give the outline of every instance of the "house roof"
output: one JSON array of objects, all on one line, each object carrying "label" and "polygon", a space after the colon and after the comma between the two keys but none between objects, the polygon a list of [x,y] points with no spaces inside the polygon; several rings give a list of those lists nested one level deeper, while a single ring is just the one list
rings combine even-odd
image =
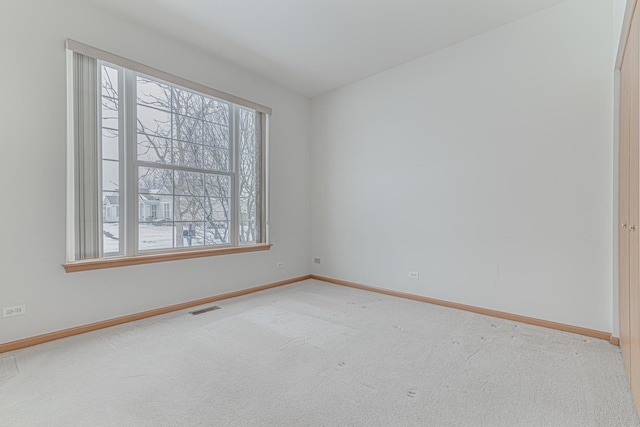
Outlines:
[{"label": "house roof", "polygon": [[111,205],[119,205],[119,196],[117,195],[109,195],[105,196],[103,203],[107,203]]},{"label": "house roof", "polygon": [[160,199],[160,198],[151,194],[139,194],[140,199],[144,201],[159,201]]}]

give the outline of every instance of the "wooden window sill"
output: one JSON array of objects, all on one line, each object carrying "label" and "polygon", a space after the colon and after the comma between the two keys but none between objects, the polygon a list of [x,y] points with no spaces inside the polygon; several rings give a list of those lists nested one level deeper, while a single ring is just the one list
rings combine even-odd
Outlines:
[{"label": "wooden window sill", "polygon": [[127,266],[161,262],[196,258],[232,254],[270,250],[272,244],[258,244],[254,245],[234,247],[214,248],[157,254],[143,255],[132,257],[124,257],[77,261],[63,264],[64,269],[67,273],[92,270]]}]

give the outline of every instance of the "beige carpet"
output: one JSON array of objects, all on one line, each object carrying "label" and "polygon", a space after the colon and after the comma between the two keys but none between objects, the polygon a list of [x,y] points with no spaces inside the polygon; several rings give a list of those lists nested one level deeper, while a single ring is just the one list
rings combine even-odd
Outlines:
[{"label": "beige carpet", "polygon": [[603,341],[310,280],[304,282],[218,303],[222,309],[195,316],[178,312],[0,355],[0,426],[365,426],[639,426],[618,349]]}]

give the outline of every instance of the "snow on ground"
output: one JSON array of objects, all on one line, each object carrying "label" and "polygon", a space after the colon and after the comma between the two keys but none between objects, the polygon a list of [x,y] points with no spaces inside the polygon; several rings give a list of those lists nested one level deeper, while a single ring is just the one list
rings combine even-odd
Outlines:
[{"label": "snow on ground", "polygon": [[[171,225],[163,225],[139,224],[139,250],[149,250],[170,249],[174,247],[175,226]],[[105,254],[119,251],[119,223],[105,223],[103,226],[103,250]],[[203,246],[204,242],[202,238],[194,237],[192,240],[192,246]],[[187,238],[183,238],[183,246],[188,246]]]}]

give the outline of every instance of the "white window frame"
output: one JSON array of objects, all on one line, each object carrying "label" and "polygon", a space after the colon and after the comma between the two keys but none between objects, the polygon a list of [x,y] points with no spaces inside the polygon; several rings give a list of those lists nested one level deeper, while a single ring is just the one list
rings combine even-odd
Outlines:
[{"label": "white window frame", "polygon": [[[199,250],[212,248],[250,246],[270,246],[268,238],[268,117],[271,113],[271,109],[261,105],[175,76],[72,40],[67,40],[67,50],[98,59],[98,71],[103,63],[118,70],[118,94],[134,93],[135,77],[139,75],[163,82],[179,89],[184,89],[218,99],[230,105],[230,131],[231,138],[230,168],[229,172],[211,171],[204,172],[219,175],[229,175],[231,182],[231,210],[233,217],[228,220],[232,233],[229,245],[182,247],[153,250],[138,250],[138,225],[141,208],[139,204],[137,171],[139,166],[160,167],[176,171],[181,170],[203,172],[192,168],[146,162],[137,159],[137,129],[135,123],[136,107],[136,95],[121,96],[119,106],[125,112],[119,115],[119,158],[121,163],[120,170],[119,203],[118,210],[124,215],[119,215],[121,243],[119,253],[102,254],[102,236],[100,240],[100,259],[105,259],[109,256],[124,257],[137,257],[141,255],[160,254]],[[238,151],[239,137],[236,136],[238,123],[237,117],[241,107],[261,113],[255,117],[261,121],[259,137],[261,172],[258,181],[261,186],[259,196],[261,208],[258,214],[260,225],[259,241],[241,244],[238,237],[240,224],[239,215],[239,179],[237,179],[239,158]],[[74,259],[73,236],[68,236],[67,264],[82,261]],[[76,220],[70,213],[68,217],[69,235],[74,231],[70,225]],[[77,179],[71,170],[68,174],[68,181]],[[162,217],[165,218],[166,206],[163,202]],[[69,190],[73,191],[73,183],[69,183]],[[73,113],[73,107],[69,107],[69,114]],[[101,187],[99,193],[102,199],[103,195]],[[101,88],[97,88],[99,99]],[[73,201],[73,197],[68,197],[68,201]],[[99,117],[98,128],[102,121]],[[169,216],[175,220],[173,213]]]}]

